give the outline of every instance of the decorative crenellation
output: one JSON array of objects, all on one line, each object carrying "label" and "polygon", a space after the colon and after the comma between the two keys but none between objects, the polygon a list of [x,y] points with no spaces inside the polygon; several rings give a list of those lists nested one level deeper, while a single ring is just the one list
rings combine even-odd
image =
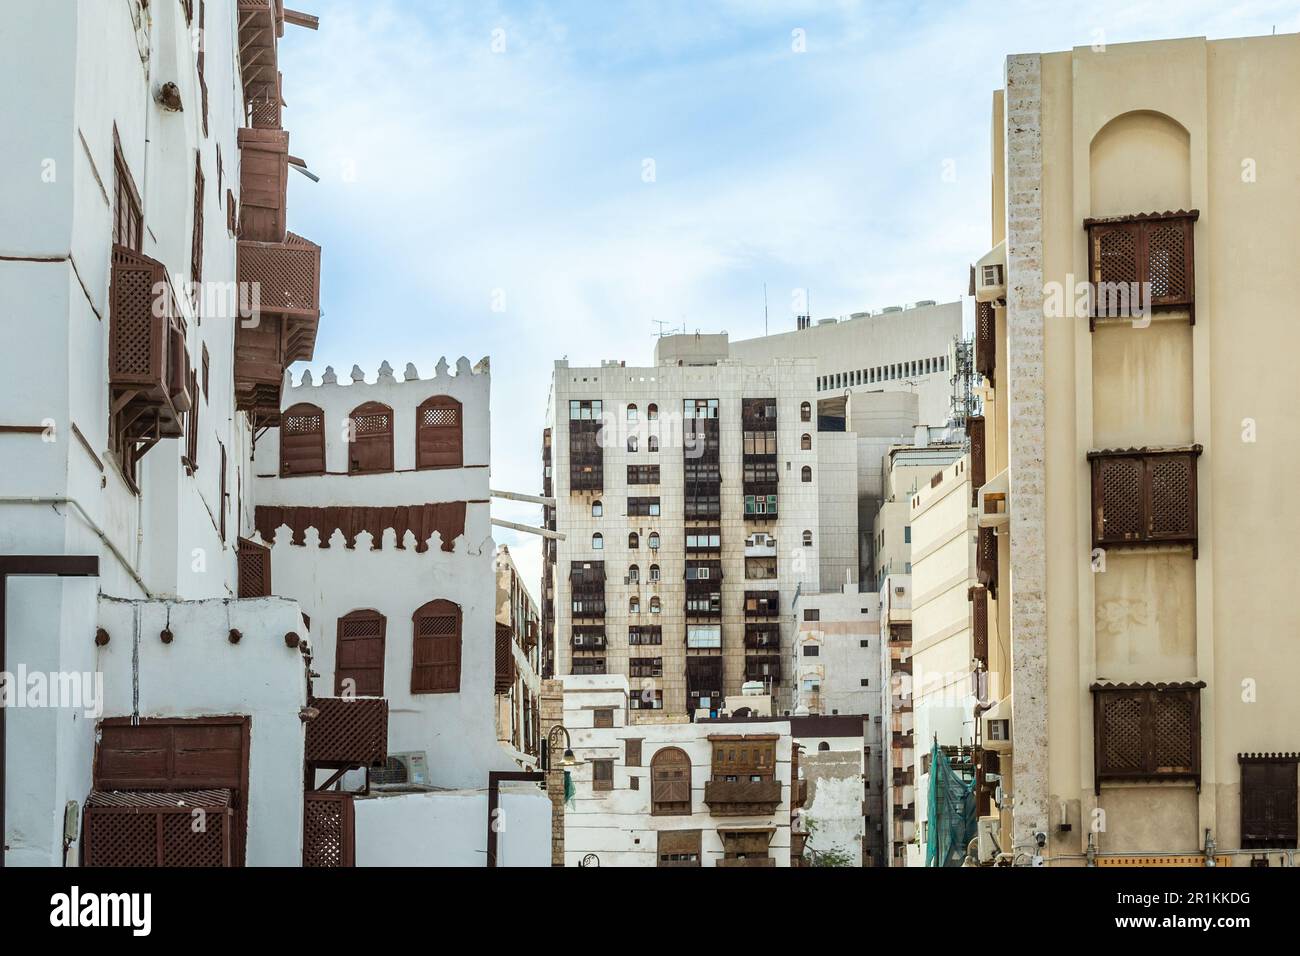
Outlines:
[{"label": "decorative crenellation", "polygon": [[[490,358],[486,355],[477,363],[472,365],[467,357],[461,356],[456,360],[454,377],[451,373],[451,368],[445,356],[438,361],[433,376],[422,380],[414,363],[406,363],[400,383],[429,382],[447,378],[458,378],[462,376],[476,376],[490,374]],[[292,373],[286,369],[284,383],[285,389],[341,385],[339,377],[333,366],[326,366],[317,384],[310,369],[303,370],[298,382],[294,383]],[[366,373],[355,363],[349,374],[350,384],[356,385],[375,384],[399,384],[399,380],[389,362],[383,360],[372,383],[366,381]]]},{"label": "decorative crenellation", "polygon": [[370,553],[379,551],[410,554],[414,559],[441,554],[448,557],[469,555],[475,557],[495,552],[495,542],[490,538],[475,548],[462,533],[446,545],[440,532],[434,531],[424,542],[408,529],[399,540],[396,530],[390,527],[384,530],[378,541],[370,531],[364,530],[355,533],[349,545],[349,539],[341,529],[335,528],[330,536],[322,543],[320,531],[314,526],[306,527],[301,544],[294,540],[294,529],[282,524],[269,542],[263,539],[260,531],[253,531],[249,540],[272,549],[272,554],[283,551],[320,548],[345,553]]}]

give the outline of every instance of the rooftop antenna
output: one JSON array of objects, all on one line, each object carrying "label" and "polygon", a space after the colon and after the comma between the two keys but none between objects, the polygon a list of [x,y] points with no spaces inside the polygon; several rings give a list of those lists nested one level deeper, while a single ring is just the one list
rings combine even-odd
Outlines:
[{"label": "rooftop antenna", "polygon": [[669,324],[664,320],[652,320],[652,324],[659,326],[659,328],[656,334],[661,338],[670,333],[665,332],[665,328],[663,328]]}]

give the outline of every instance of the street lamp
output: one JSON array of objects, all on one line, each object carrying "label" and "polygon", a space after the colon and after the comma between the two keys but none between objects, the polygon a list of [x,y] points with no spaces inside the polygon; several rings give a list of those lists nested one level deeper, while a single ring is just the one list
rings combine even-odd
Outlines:
[{"label": "street lamp", "polygon": [[561,724],[557,724],[548,732],[547,763],[547,768],[552,769],[550,765],[551,757],[551,752],[554,748],[559,746],[562,738],[564,744],[564,748],[559,767],[565,769],[569,769],[579,766],[582,762],[575,755],[572,749],[570,736],[568,730]]}]

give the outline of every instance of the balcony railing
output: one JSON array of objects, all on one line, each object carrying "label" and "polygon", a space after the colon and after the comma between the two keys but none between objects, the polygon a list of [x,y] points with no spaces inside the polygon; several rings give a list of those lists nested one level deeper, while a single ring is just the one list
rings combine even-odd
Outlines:
[{"label": "balcony railing", "polygon": [[387,759],[387,750],[389,706],[387,698],[369,697],[344,698],[338,697],[313,697],[309,703],[317,714],[306,723],[306,761],[309,765],[322,768],[366,767]]},{"label": "balcony railing", "polygon": [[775,812],[781,801],[782,784],[778,781],[720,781],[713,780],[705,782],[705,802],[710,808],[710,812],[716,816],[764,815]]}]

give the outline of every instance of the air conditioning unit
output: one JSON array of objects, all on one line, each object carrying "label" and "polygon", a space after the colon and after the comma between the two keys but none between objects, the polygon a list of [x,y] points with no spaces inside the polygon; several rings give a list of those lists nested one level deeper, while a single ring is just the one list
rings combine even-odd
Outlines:
[{"label": "air conditioning unit", "polygon": [[982,745],[987,749],[997,751],[1009,750],[1011,746],[1011,700],[1009,696],[999,701],[980,716]]},{"label": "air conditioning unit", "polygon": [[987,864],[995,862],[998,856],[1002,852],[1001,843],[1001,822],[1000,817],[981,817],[977,821],[977,856],[980,863]]},{"label": "air conditioning unit", "polygon": [[1007,289],[1006,276],[1006,249],[1004,240],[982,257],[975,265],[975,300],[980,303],[1005,303]]},{"label": "air conditioning unit", "polygon": [[431,786],[427,763],[427,751],[389,754],[384,769],[370,769],[370,784],[373,789],[401,788],[421,788]]}]

